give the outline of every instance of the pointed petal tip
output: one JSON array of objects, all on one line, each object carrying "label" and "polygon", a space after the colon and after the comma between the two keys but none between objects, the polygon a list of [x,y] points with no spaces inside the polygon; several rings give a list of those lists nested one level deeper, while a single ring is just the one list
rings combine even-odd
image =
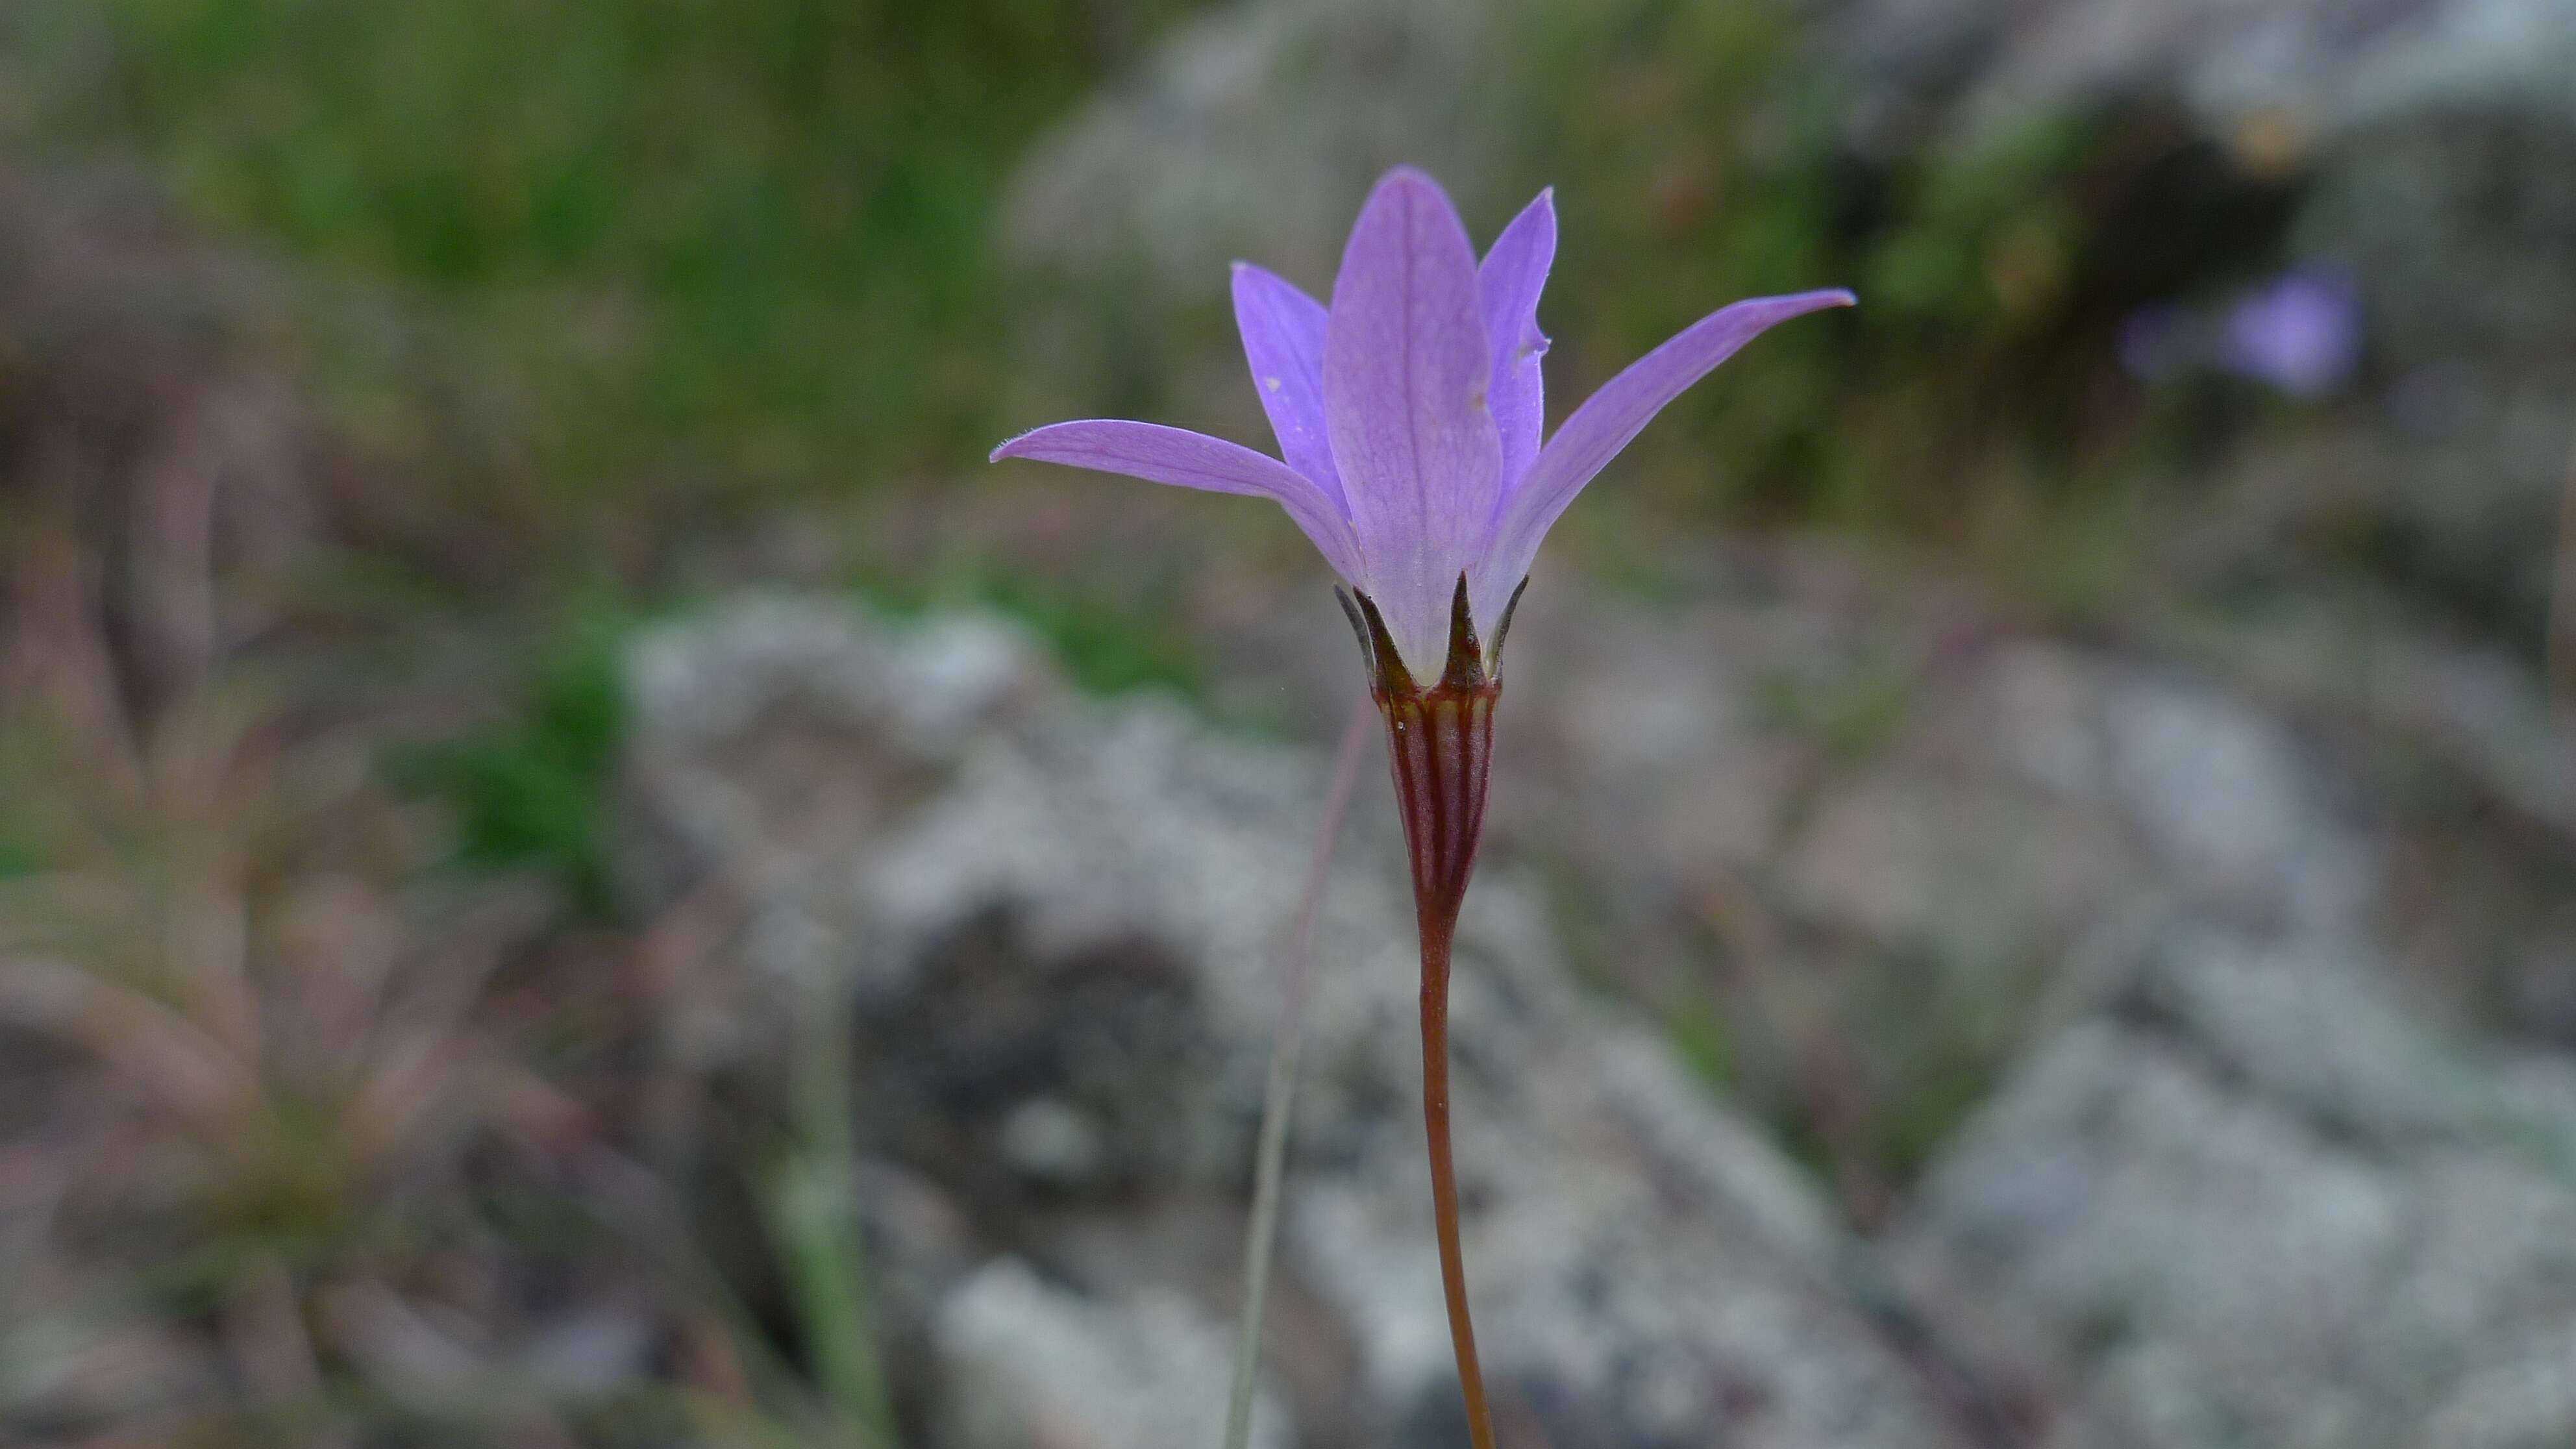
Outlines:
[{"label": "pointed petal tip", "polygon": [[1037,447],[1046,436],[1063,427],[1063,424],[1050,424],[1026,430],[1005,440],[988,454],[988,462],[992,462],[1031,457]]},{"label": "pointed petal tip", "polygon": [[1830,288],[1743,299],[1734,306],[1765,312],[1778,321],[1826,309],[1857,306],[1858,299],[1855,293],[1846,288]]},{"label": "pointed petal tip", "polygon": [[1370,193],[1371,202],[1391,190],[1420,188],[1437,197],[1442,205],[1455,209],[1444,187],[1429,172],[1410,164],[1400,164],[1387,170],[1372,187]]},{"label": "pointed petal tip", "polygon": [[1734,305],[1769,316],[1770,320],[1761,324],[1764,329],[1780,321],[1818,311],[1858,306],[1858,296],[1850,289],[1833,288],[1747,299]]},{"label": "pointed petal tip", "polygon": [[1230,285],[1239,291],[1246,285],[1269,282],[1293,289],[1294,285],[1265,267],[1247,260],[1234,260],[1229,265],[1228,272]]}]

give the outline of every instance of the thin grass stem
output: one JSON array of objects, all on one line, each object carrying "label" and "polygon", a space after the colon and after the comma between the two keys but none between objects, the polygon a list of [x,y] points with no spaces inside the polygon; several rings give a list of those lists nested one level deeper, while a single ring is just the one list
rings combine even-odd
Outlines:
[{"label": "thin grass stem", "polygon": [[821,988],[798,1045],[795,1146],[773,1185],[773,1216],[810,1345],[814,1369],[835,1422],[845,1436],[879,1449],[895,1444],[890,1401],[879,1357],[868,1295],[866,1253],[855,1201],[856,1170],[848,1012],[844,991],[836,984]]},{"label": "thin grass stem", "polygon": [[2563,487],[2548,610],[2544,682],[2549,706],[2560,729],[2576,735],[2576,450],[2572,450]]},{"label": "thin grass stem", "polygon": [[1257,1373],[1259,1337],[1266,1301],[1302,1035],[1303,1006],[1310,974],[1314,928],[1320,909],[1334,845],[1356,785],[1377,711],[1365,698],[1355,708],[1338,749],[1304,884],[1280,957],[1283,1003],[1268,1069],[1257,1157],[1253,1214],[1246,1241],[1243,1296],[1233,1358],[1224,1449],[1247,1449]]}]

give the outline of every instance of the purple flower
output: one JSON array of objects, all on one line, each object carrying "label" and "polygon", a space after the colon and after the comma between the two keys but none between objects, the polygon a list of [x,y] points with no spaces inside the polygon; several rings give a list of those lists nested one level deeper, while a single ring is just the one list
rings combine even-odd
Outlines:
[{"label": "purple flower", "polygon": [[1612,379],[1542,444],[1542,335],[1535,314],[1556,243],[1552,199],[1544,192],[1507,227],[1480,264],[1449,198],[1423,173],[1398,168],[1373,189],[1348,240],[1329,310],[1270,272],[1238,263],[1232,283],[1237,318],[1252,376],[1286,461],[1192,432],[1131,421],[1076,421],[1044,427],[1003,444],[993,458],[1029,457],[1279,502],[1360,597],[1352,613],[1368,658],[1410,857],[1421,947],[1425,1125],[1443,1284],[1473,1449],[1495,1445],[1467,1303],[1449,1122],[1446,1028],[1452,938],[1480,839],[1490,764],[1499,650],[1510,607],[1546,532],[1572,499],[1670,400],[1776,321],[1853,301],[1848,291],[1822,291],[1741,302],[1703,318]]},{"label": "purple flower", "polygon": [[1855,299],[1840,289],[1739,302],[1701,319],[1619,374],[1572,413],[1544,445],[1538,301],[1553,257],[1556,227],[1550,194],[1543,193],[1504,229],[1480,264],[1449,197],[1423,172],[1399,167],[1376,184],[1352,229],[1327,309],[1278,276],[1245,263],[1233,269],[1234,308],[1252,376],[1286,462],[1194,432],[1138,422],[1094,420],[1047,425],[1001,445],[992,458],[1032,458],[1277,501],[1380,618],[1402,666],[1417,680],[1441,677],[1453,642],[1453,600],[1464,583],[1469,633],[1484,641],[1481,668],[1492,672],[1500,619],[1550,527],[1576,494],[1668,403],[1771,324]]},{"label": "purple flower", "polygon": [[2324,396],[2347,379],[2357,363],[2360,347],[2359,295],[2349,278],[2332,270],[2311,269],[2290,271],[2239,301],[2227,315],[2223,361],[2231,371],[2268,383],[2287,394],[2303,399]]}]

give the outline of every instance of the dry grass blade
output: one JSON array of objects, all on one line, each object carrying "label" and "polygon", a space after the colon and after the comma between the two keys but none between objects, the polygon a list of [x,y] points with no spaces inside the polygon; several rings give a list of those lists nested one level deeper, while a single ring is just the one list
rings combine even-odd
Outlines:
[{"label": "dry grass blade", "polygon": [[2562,496],[2551,591],[2545,671],[2551,703],[2561,729],[2576,735],[2576,449],[2572,449]]},{"label": "dry grass blade", "polygon": [[238,1058],[188,1017],[141,992],[60,962],[19,956],[0,962],[0,1019],[88,1048],[122,1078],[146,1089],[156,1103],[176,1117],[213,1134],[231,1130],[260,1089]]},{"label": "dry grass blade", "polygon": [[1376,720],[1375,708],[1365,697],[1356,705],[1339,747],[1301,895],[1280,955],[1283,1002],[1265,1087],[1264,1108],[1257,1155],[1254,1210],[1246,1241],[1243,1300],[1231,1369],[1225,1449],[1246,1449],[1258,1371],[1259,1333],[1265,1309],[1302,1035],[1303,1008],[1311,966],[1313,935],[1334,848]]}]

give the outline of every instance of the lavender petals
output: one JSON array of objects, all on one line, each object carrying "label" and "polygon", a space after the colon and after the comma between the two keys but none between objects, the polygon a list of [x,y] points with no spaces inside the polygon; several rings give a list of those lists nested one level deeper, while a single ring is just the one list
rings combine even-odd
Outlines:
[{"label": "lavender petals", "polygon": [[1856,299],[1848,291],[1828,290],[1738,302],[1700,320],[1619,373],[1582,404],[1544,446],[1505,504],[1485,567],[1474,574],[1471,604],[1478,618],[1494,617],[1527,572],[1546,532],[1575,496],[1673,399],[1769,327],[1793,317],[1824,308],[1853,305]]},{"label": "lavender petals", "polygon": [[1026,458],[1104,471],[1187,488],[1269,498],[1281,505],[1345,580],[1361,585],[1351,530],[1338,505],[1317,483],[1267,455],[1195,432],[1142,422],[1086,419],[1045,426],[1003,443],[990,458]]},{"label": "lavender petals", "polygon": [[1289,282],[1258,266],[1238,262],[1233,269],[1232,294],[1238,328],[1254,384],[1287,464],[1325,490],[1340,506],[1345,498],[1325,425],[1323,363],[1328,315],[1324,307]]},{"label": "lavender petals", "polygon": [[1543,191],[1504,229],[1480,264],[1449,197],[1423,172],[1399,166],[1377,181],[1349,234],[1328,308],[1268,270],[1237,262],[1231,288],[1245,356],[1284,461],[1200,434],[1145,423],[1101,420],[1054,424],[1010,441],[992,455],[1053,461],[1199,489],[1267,497],[1280,504],[1374,612],[1376,668],[1419,679],[1441,677],[1460,578],[1464,577],[1468,629],[1495,635],[1483,666],[1490,670],[1509,607],[1549,529],[1575,496],[1676,396],[1770,326],[1802,313],[1855,302],[1841,289],[1748,300],[1709,314],[1618,374],[1545,438],[1542,359],[1549,343],[1536,318],[1558,240],[1552,193]]},{"label": "lavender petals", "polygon": [[1541,359],[1549,342],[1537,324],[1537,308],[1553,259],[1558,234],[1550,190],[1544,191],[1508,225],[1489,250],[1478,270],[1478,291],[1493,358],[1490,403],[1500,440],[1502,490],[1507,496],[1539,451],[1544,415]]},{"label": "lavender petals", "polygon": [[1500,485],[1500,445],[1487,403],[1492,361],[1480,307],[1474,253],[1449,198],[1422,172],[1400,168],[1379,182],[1353,228],[1335,286],[1328,320],[1323,381],[1328,433],[1366,571],[1362,586],[1380,605],[1400,655],[1420,677],[1436,677],[1445,652],[1449,601],[1457,576],[1482,556]]}]

